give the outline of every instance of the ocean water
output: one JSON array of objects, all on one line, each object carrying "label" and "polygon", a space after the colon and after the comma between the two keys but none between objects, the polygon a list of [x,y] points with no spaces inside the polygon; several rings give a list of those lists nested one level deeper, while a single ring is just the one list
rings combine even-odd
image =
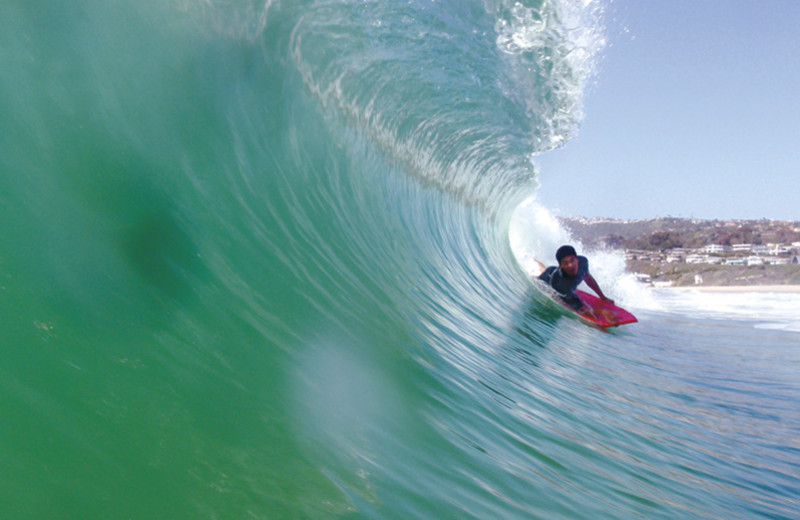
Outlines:
[{"label": "ocean water", "polygon": [[569,317],[533,287],[524,271],[532,257],[546,258],[568,236],[536,202],[536,171],[530,158],[570,142],[582,118],[582,97],[605,47],[602,2],[483,0],[326,1],[322,0],[6,1],[0,3],[0,379],[0,519],[157,519],[410,518],[443,519],[615,518],[798,518],[800,479],[800,333],[797,295],[746,294],[742,296],[644,290],[625,276],[619,254],[587,250],[594,274],[613,297],[640,317],[639,323],[602,333]]}]

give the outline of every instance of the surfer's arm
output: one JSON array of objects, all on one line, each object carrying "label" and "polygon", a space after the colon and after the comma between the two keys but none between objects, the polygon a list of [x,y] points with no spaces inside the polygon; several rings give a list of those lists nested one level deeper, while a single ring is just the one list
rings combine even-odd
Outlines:
[{"label": "surfer's arm", "polygon": [[604,301],[606,301],[612,304],[614,303],[614,301],[605,296],[598,284],[591,274],[587,273],[584,278],[584,280],[589,287]]},{"label": "surfer's arm", "polygon": [[533,261],[535,264],[537,270],[539,271],[533,272],[533,269],[531,273],[532,277],[537,277],[541,275],[546,269],[546,268],[542,263],[537,260],[534,259]]}]

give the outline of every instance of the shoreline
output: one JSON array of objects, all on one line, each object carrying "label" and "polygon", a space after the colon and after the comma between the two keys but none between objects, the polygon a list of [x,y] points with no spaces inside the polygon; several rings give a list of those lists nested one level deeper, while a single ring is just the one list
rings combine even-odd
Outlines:
[{"label": "shoreline", "polygon": [[674,286],[652,287],[656,289],[681,290],[692,290],[702,292],[735,293],[753,292],[758,293],[800,293],[800,285],[767,285],[733,286],[699,286]]}]

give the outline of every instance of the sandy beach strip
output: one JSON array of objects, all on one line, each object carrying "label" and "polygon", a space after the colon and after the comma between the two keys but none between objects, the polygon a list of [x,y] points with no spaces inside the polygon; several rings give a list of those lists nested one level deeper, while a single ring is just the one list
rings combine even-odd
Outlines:
[{"label": "sandy beach strip", "polygon": [[750,286],[676,286],[658,287],[673,290],[691,290],[703,292],[736,293],[750,292],[761,293],[800,293],[800,285],[752,285]]}]

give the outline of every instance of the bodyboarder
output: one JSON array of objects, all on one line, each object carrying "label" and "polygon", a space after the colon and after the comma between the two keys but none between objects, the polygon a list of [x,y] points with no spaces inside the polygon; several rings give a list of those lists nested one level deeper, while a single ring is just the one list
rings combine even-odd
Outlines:
[{"label": "bodyboarder", "polygon": [[[546,267],[537,261],[540,271],[538,278],[546,283],[556,291],[564,303],[582,315],[594,315],[595,311],[585,305],[574,292],[581,282],[585,282],[603,301],[613,305],[614,301],[605,296],[595,279],[589,272],[589,266],[588,259],[583,256],[579,256],[572,245],[563,245],[556,251],[556,259],[559,265]],[[617,319],[611,313],[600,311],[612,325],[616,325]]]}]

